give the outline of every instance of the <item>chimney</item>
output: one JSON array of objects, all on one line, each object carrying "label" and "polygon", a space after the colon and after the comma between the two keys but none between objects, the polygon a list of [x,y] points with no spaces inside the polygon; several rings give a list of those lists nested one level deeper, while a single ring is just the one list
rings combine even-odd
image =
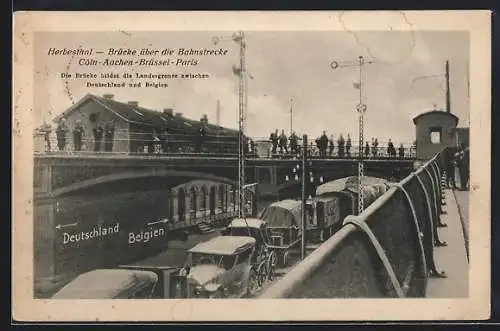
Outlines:
[{"label": "chimney", "polygon": [[129,100],[128,105],[136,107],[138,107],[139,103],[136,101],[130,101]]},{"label": "chimney", "polygon": [[164,114],[168,115],[173,116],[173,109],[171,108],[165,108],[163,111]]},{"label": "chimney", "polygon": [[200,121],[204,123],[208,123],[208,117],[205,113],[200,120]]},{"label": "chimney", "polygon": [[108,99],[113,99],[114,97],[114,95],[112,94],[103,94],[103,98]]},{"label": "chimney", "polygon": [[216,122],[217,126],[220,126],[220,100],[217,100],[216,115]]},{"label": "chimney", "polygon": [[180,118],[183,116],[183,113],[179,112],[176,112],[175,115],[175,117]]}]

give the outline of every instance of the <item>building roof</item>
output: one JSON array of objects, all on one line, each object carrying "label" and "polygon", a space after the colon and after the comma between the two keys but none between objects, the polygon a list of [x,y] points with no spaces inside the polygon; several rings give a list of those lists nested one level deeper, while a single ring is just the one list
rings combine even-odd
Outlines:
[{"label": "building roof", "polygon": [[236,218],[230,223],[229,227],[236,228],[245,228],[247,227],[260,229],[261,225],[266,223],[265,221],[255,218],[245,218],[247,219]]},{"label": "building roof", "polygon": [[[53,120],[57,123],[61,118],[69,115],[87,102],[94,102],[109,111],[110,111],[123,120],[127,122],[149,126],[160,129],[165,129],[175,131],[190,132],[194,132],[199,129],[201,125],[201,121],[189,119],[182,116],[154,110],[115,100],[111,98],[107,98],[90,94],[89,93],[75,104]],[[205,127],[207,134],[220,134],[228,136],[236,136],[238,131],[207,123],[206,122]]]},{"label": "building roof", "polygon": [[189,252],[194,253],[214,254],[219,255],[231,255],[236,253],[241,250],[247,249],[251,245],[255,244],[256,240],[252,237],[242,236],[219,236],[205,242],[200,243],[189,250]]},{"label": "building roof", "polygon": [[413,118],[413,121],[415,125],[422,116],[426,116],[434,114],[442,114],[447,116],[451,116],[454,120],[455,121],[455,125],[457,125],[459,120],[457,116],[456,116],[450,112],[445,111],[441,110],[434,110],[426,112],[420,114]]},{"label": "building roof", "polygon": [[98,269],[80,275],[56,293],[53,297],[55,299],[93,299],[126,298],[148,285],[155,284],[159,278],[154,272],[148,271],[117,269]]}]

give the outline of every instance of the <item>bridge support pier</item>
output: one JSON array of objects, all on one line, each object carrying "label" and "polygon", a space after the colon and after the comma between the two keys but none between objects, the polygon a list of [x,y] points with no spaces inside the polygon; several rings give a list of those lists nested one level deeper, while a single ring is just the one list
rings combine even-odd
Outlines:
[{"label": "bridge support pier", "polygon": [[34,186],[35,194],[42,194],[47,195],[52,192],[52,165],[35,165],[34,172]]}]

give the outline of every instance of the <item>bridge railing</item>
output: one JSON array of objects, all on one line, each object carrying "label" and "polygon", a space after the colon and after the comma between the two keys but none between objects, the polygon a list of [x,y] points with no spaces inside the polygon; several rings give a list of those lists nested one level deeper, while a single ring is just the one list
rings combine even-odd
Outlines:
[{"label": "bridge railing", "polygon": [[[142,133],[129,134],[128,136],[122,135],[119,131],[110,144],[104,139],[97,144],[92,137],[84,136],[81,141],[80,148],[76,147],[71,135],[67,134],[67,139],[62,143],[52,134],[47,135],[40,133],[35,135],[35,155],[53,155],[64,156],[83,155],[119,156],[123,157],[148,156],[154,157],[165,156],[210,157],[238,157],[238,144],[234,137],[208,135],[204,138],[198,147],[194,137],[180,134],[170,134],[164,139],[151,140]],[[275,159],[300,159],[302,152],[300,138],[296,149],[287,144],[286,150],[279,147],[274,150],[271,143],[267,140],[257,139],[250,139],[245,152],[248,158]],[[415,159],[416,151],[414,147],[405,147],[401,149],[396,146],[392,154],[388,150],[387,145],[380,145],[375,149],[370,146],[369,150],[362,149],[363,157],[367,159]],[[357,158],[360,150],[356,144],[347,149],[339,150],[338,145],[332,149],[328,148],[322,152],[315,143],[309,143],[307,150],[310,159],[342,159]]]},{"label": "bridge railing", "polygon": [[441,180],[443,165],[443,158],[441,152],[427,162],[400,182],[395,184],[359,215],[346,217],[342,228],[303,260],[298,263],[282,278],[261,294],[260,298],[335,298],[358,297],[425,297],[428,275],[437,272],[433,254],[435,242],[439,241],[437,229],[441,209],[442,193]]}]

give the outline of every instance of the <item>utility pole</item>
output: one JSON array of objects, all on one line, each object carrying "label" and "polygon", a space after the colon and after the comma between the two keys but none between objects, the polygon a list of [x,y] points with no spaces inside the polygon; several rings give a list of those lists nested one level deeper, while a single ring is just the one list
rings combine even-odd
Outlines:
[{"label": "utility pole", "polygon": [[446,61],[445,69],[446,85],[446,110],[448,113],[451,112],[451,107],[450,109],[451,104],[450,91],[450,82],[449,65],[449,61]]},{"label": "utility pole", "polygon": [[358,184],[358,214],[362,213],[364,209],[364,194],[363,190],[364,172],[363,152],[364,138],[364,115],[367,109],[364,98],[364,73],[363,71],[364,65],[375,63],[374,61],[365,61],[364,56],[359,56],[356,62],[352,62],[340,63],[336,61],[332,61],[330,65],[332,69],[337,69],[343,67],[358,67],[359,73],[359,82],[354,84],[355,88],[359,89],[359,101],[356,107],[358,114],[358,128],[359,126],[358,139]]},{"label": "utility pole", "polygon": [[306,233],[307,229],[306,216],[306,202],[307,196],[306,187],[307,183],[306,176],[307,152],[307,135],[303,135],[302,160],[302,187],[301,222],[302,239],[301,242],[301,259],[303,260],[306,255]]},{"label": "utility pole", "polygon": [[291,98],[290,101],[290,136],[292,135],[293,131],[293,98]]}]

